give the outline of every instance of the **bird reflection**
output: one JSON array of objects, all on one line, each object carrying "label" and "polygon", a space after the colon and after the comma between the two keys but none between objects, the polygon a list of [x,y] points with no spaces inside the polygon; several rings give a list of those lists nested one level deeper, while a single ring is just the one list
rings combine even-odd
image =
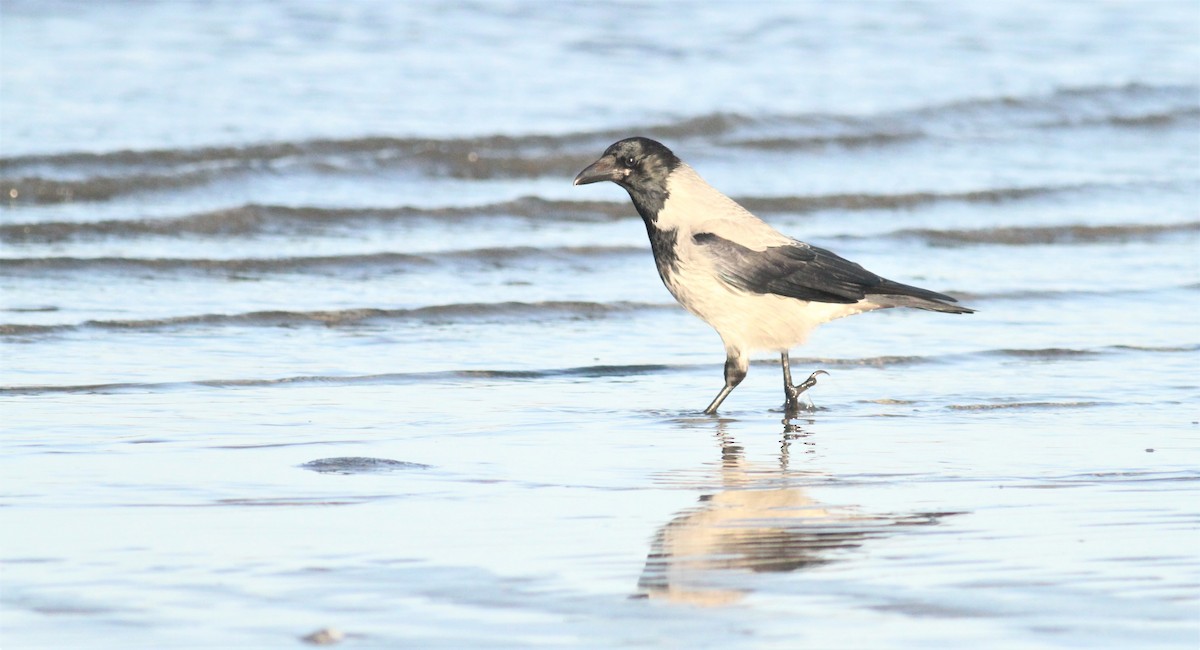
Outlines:
[{"label": "bird reflection", "polygon": [[696,605],[721,605],[737,601],[750,590],[749,573],[799,571],[831,562],[873,538],[896,532],[897,524],[925,524],[937,522],[938,514],[895,516],[864,515],[853,508],[825,506],[812,499],[800,485],[807,475],[787,468],[794,443],[809,444],[806,434],[795,425],[785,430],[778,464],[753,463],[746,460],[743,449],[725,432],[725,422],[720,422],[716,437],[720,447],[719,486],[714,493],[701,496],[699,505],[683,511],[657,532],[638,586],[640,596]]}]

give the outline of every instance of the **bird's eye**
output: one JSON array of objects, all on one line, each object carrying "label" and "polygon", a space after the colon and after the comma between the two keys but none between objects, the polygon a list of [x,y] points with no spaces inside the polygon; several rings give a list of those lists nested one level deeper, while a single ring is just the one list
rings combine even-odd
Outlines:
[{"label": "bird's eye", "polygon": [[636,162],[635,158],[631,156],[625,158],[625,164],[630,167],[634,166]]}]

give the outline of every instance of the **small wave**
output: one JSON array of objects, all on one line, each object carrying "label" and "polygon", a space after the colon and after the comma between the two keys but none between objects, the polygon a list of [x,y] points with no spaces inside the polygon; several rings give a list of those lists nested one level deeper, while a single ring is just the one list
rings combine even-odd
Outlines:
[{"label": "small wave", "polygon": [[235,275],[277,273],[339,273],[348,270],[359,271],[369,269],[389,273],[407,272],[440,264],[452,264],[459,267],[474,264],[485,264],[491,267],[526,259],[544,259],[567,257],[578,259],[611,257],[641,253],[643,249],[635,247],[585,247],[544,248],[524,247],[473,249],[434,252],[420,255],[397,253],[382,253],[276,258],[236,258],[232,259],[99,257],[95,258],[63,257],[0,258],[0,275],[59,273],[124,273],[131,272],[176,273],[185,272],[231,274]]},{"label": "small wave", "polygon": [[424,208],[406,206],[377,208],[333,208],[250,204],[178,217],[88,222],[48,222],[0,225],[0,240],[9,243],[46,243],[103,238],[124,238],[189,236],[219,238],[233,238],[267,235],[295,235],[356,227],[364,224],[398,222],[425,219],[443,222],[484,218],[511,217],[537,221],[592,222],[636,218],[636,214],[627,203],[598,201],[560,201],[529,196],[510,201],[472,206],[455,206]]},{"label": "small wave", "polygon": [[1043,349],[1005,349],[993,350],[986,353],[991,355],[1043,360],[1051,360],[1095,356],[1102,353],[1096,350],[1065,348],[1045,348]]},{"label": "small wave", "polygon": [[916,238],[935,246],[960,246],[986,244],[995,244],[1016,246],[1027,245],[1116,243],[1146,240],[1179,233],[1200,233],[1200,221],[1170,224],[1075,225],[1016,227],[1008,227],[968,230],[909,229],[894,232],[893,236],[905,238]]},{"label": "small wave", "polygon": [[[882,355],[873,357],[849,358],[805,357],[791,356],[791,363],[819,367],[888,367],[912,365],[931,362],[935,358],[926,356]],[[772,359],[751,362],[755,365],[779,365],[779,361]]]},{"label": "small wave", "polygon": [[[799,124],[813,127],[815,137],[883,137],[884,141],[906,133],[903,129],[879,127],[905,123],[906,116],[959,118],[984,111],[1004,113],[1038,110],[1060,115],[1075,108],[1090,116],[1140,122],[1139,115],[1194,115],[1197,86],[1130,84],[1113,86],[1094,86],[1059,89],[1048,94],[980,98],[874,115],[782,114],[759,116],[722,112],[681,118],[674,121],[633,125],[620,128],[557,134],[494,135],[457,138],[397,137],[379,136],[180,149],[124,150],[108,152],[71,152],[0,157],[0,175],[35,166],[83,169],[117,167],[148,169],[218,164],[247,166],[280,160],[292,161],[312,157],[360,155],[375,158],[422,156],[435,160],[458,159],[477,163],[494,154],[523,152],[553,154],[594,145],[641,132],[669,138],[691,138],[727,135],[762,124],[774,127]],[[1144,105],[1165,107],[1157,111],[1130,112]],[[794,139],[803,146],[823,142]]]},{"label": "small wave", "polygon": [[45,313],[56,312],[60,310],[59,307],[51,305],[36,305],[32,306],[16,306],[0,308],[0,312],[19,313]]},{"label": "small wave", "polygon": [[1200,117],[1200,107],[1173,111],[1148,113],[1138,115],[1109,117],[1105,121],[1109,124],[1120,126],[1145,127],[1157,127],[1173,125],[1180,122],[1191,122]]},{"label": "small wave", "polygon": [[252,379],[248,378],[236,379],[164,382],[122,382],[98,384],[68,385],[16,386],[0,387],[0,396],[55,394],[104,394],[138,392],[165,392],[198,389],[232,389],[282,387],[317,384],[324,385],[397,384],[474,380],[504,380],[521,381],[568,377],[594,378],[635,376],[684,370],[691,366],[637,364],[633,365],[609,365],[533,370],[456,370],[437,372],[399,373],[340,376],[298,376],[278,378]]},{"label": "small wave", "polygon": [[278,161],[293,162],[308,159],[346,159],[379,163],[398,160],[415,160],[440,165],[479,165],[482,170],[502,157],[520,155],[558,161],[570,168],[593,161],[596,147],[636,132],[653,132],[661,137],[678,138],[719,135],[758,121],[754,118],[730,113],[713,113],[659,124],[552,135],[498,135],[457,138],[443,138],[371,136],[345,139],[317,139],[305,141],[180,149],[126,150],[108,152],[72,152],[0,157],[0,175],[37,166],[81,170],[118,167],[147,169],[218,164],[252,168]]},{"label": "small wave", "polygon": [[1079,296],[1102,296],[1109,297],[1117,295],[1133,295],[1200,288],[1192,285],[1180,285],[1172,286],[1168,285],[1150,288],[1139,288],[1121,289],[1105,288],[1089,290],[1076,289],[1064,290],[1051,290],[1027,289],[992,292],[974,292],[967,290],[948,290],[947,292],[956,297],[963,303],[988,301],[989,300],[1010,300],[1025,301],[1054,300]]},{"label": "small wave", "polygon": [[151,191],[174,190],[205,184],[217,178],[218,173],[210,171],[177,171],[169,174],[146,173],[117,176],[96,176],[80,179],[61,179],[32,176],[0,179],[0,188],[12,202],[37,203],[41,204],[80,201],[102,201],[129,194]]},{"label": "small wave", "polygon": [[1058,477],[1046,477],[1042,480],[1069,482],[1095,483],[1100,482],[1108,483],[1125,482],[1135,483],[1150,482],[1191,482],[1200,481],[1200,472],[1193,470],[1169,471],[1122,471],[1096,472],[1077,474]]},{"label": "small wave", "polygon": [[425,175],[465,179],[526,178],[555,175],[567,177],[595,158],[596,152],[615,139],[639,133],[674,142],[698,140],[720,145],[764,149],[801,149],[832,146],[881,147],[930,137],[930,133],[992,131],[999,127],[1053,126],[1056,120],[1099,121],[1115,127],[1141,128],[1194,118],[1196,87],[1132,85],[1065,89],[1048,95],[988,98],[867,116],[816,114],[754,116],[720,113],[682,118],[670,122],[554,135],[499,135],[459,138],[412,138],[380,136],[181,149],[24,155],[0,158],[0,192],[14,202],[47,203],[84,200],[100,201],[138,192],[176,189],[254,173],[285,173],[300,169],[315,173],[406,168]]},{"label": "small wave", "polygon": [[1200,344],[1176,346],[1143,346],[1123,345],[1119,344],[1094,348],[1046,348],[1024,349],[999,349],[982,351],[976,354],[987,356],[994,356],[1047,361],[1078,359],[1099,356],[1119,351],[1165,353],[1192,352],[1200,350]]},{"label": "small wave", "polygon": [[1128,345],[1117,345],[1111,346],[1111,349],[1124,351],[1143,352],[1163,352],[1167,353],[1188,352],[1193,352],[1200,351],[1200,344],[1193,344],[1191,345],[1169,346],[1150,346]]},{"label": "small wave", "polygon": [[544,318],[588,319],[641,310],[669,308],[673,305],[627,302],[603,303],[568,301],[549,301],[545,302],[460,303],[405,309],[362,308],[324,311],[263,311],[235,314],[205,314],[156,319],[124,320],[93,320],[80,323],[41,325],[25,324],[0,324],[0,337],[27,337],[51,335],[83,330],[104,330],[130,332],[141,332],[192,327],[292,327],[310,326],[343,327],[379,322],[416,321],[440,323],[476,320],[498,320]]},{"label": "small wave", "polygon": [[[449,139],[376,137],[174,150],[121,151],[106,153],[70,153],[0,158],[0,191],[14,203],[55,203],[73,201],[100,201],[138,192],[189,187],[255,173],[289,173],[299,170],[319,173],[390,169],[411,169],[430,176],[472,180],[502,178],[530,178],[553,174],[567,176],[593,160],[601,142],[599,134],[559,137],[535,135],[520,137],[499,136]],[[587,142],[572,148],[571,142]]]},{"label": "small wave", "polygon": [[157,168],[195,168],[199,166],[251,169],[264,167],[275,162],[294,163],[306,160],[356,159],[362,161],[384,162],[397,158],[437,161],[460,160],[473,163],[482,162],[481,154],[524,151],[550,153],[557,148],[597,136],[580,133],[566,136],[529,135],[525,136],[489,136],[444,139],[373,136],[344,139],[317,139],[305,141],[175,149],[123,150],[108,152],[72,152],[17,156],[0,158],[0,172],[5,174],[35,166],[86,171],[107,168],[125,168],[135,170],[151,170]]},{"label": "small wave", "polygon": [[142,504],[149,507],[164,506],[172,508],[204,506],[223,507],[229,506],[240,507],[281,507],[292,508],[306,506],[313,506],[321,508],[362,504],[380,500],[395,498],[399,495],[395,492],[384,494],[369,495],[361,494],[331,498],[322,496],[314,497],[270,497],[254,498],[246,497],[224,498],[217,499],[207,504],[189,504],[185,506],[175,503],[156,503]]},{"label": "small wave", "polygon": [[420,463],[382,458],[364,457],[337,457],[319,459],[303,463],[298,467],[321,473],[344,474],[370,474],[385,473],[395,471],[421,469],[429,469],[433,466]]},{"label": "small wave", "polygon": [[957,192],[920,192],[885,194],[841,194],[805,196],[759,197],[742,197],[737,200],[751,211],[762,213],[804,213],[829,210],[882,210],[911,209],[927,205],[947,202],[977,204],[999,203],[1103,188],[1097,184],[1073,184],[1056,186],[1034,186],[986,189]]},{"label": "small wave", "polygon": [[935,120],[944,118],[963,119],[987,123],[999,121],[1012,124],[1040,127],[1067,127],[1079,125],[1108,124],[1115,126],[1143,126],[1146,116],[1159,116],[1150,120],[1168,116],[1186,119],[1196,114],[1196,98],[1200,88],[1195,85],[1153,85],[1134,82],[1120,85],[1096,85],[1061,88],[1045,94],[980,98],[915,109],[912,114]]},{"label": "small wave", "polygon": [[82,258],[68,257],[8,258],[0,260],[0,272],[5,275],[73,272],[90,273],[142,271],[155,273],[188,271],[229,273],[312,272],[327,269],[377,267],[388,267],[395,270],[404,270],[432,264],[432,260],[422,256],[394,253],[376,254],[253,259],[134,258],[117,257]]},{"label": "small wave", "polygon": [[[638,218],[628,202],[551,200],[530,196],[514,200],[473,206],[352,208],[333,208],[252,204],[176,217],[109,220],[93,222],[46,222],[0,225],[0,242],[15,244],[49,243],[106,238],[177,237],[236,238],[260,236],[313,234],[377,224],[425,219],[444,222],[507,217],[540,222],[602,222]],[[921,192],[886,194],[842,194],[770,197],[752,196],[735,197],[749,210],[762,214],[778,213],[801,214],[832,210],[852,211],[913,209],[937,203],[989,204],[1047,197],[1063,194],[1106,189],[1114,186],[1094,184],[997,188],[956,192]],[[940,231],[901,231],[900,236],[937,238]],[[955,231],[944,235],[946,241],[955,241]]]},{"label": "small wave", "polygon": [[967,411],[985,411],[1009,409],[1066,409],[1087,408],[1111,405],[1106,402],[1080,401],[1070,401],[1066,402],[1017,402],[970,404],[955,404],[945,407],[952,410]]},{"label": "small wave", "polygon": [[1169,110],[1115,115],[1087,116],[1048,121],[1041,126],[1045,128],[1056,128],[1076,126],[1106,126],[1130,128],[1156,128],[1171,127],[1184,123],[1192,123],[1200,119],[1200,108],[1187,106]]},{"label": "small wave", "polygon": [[1200,344],[1180,345],[1119,345],[1104,345],[1104,347],[1083,349],[1075,348],[1004,349],[996,350],[986,350],[979,354],[994,356],[1009,356],[1018,359],[1029,359],[1043,361],[1053,361],[1067,359],[1081,359],[1087,357],[1114,353],[1114,351],[1136,351],[1136,353],[1193,353],[1200,348]]},{"label": "small wave", "polygon": [[[1113,471],[1088,473],[1060,476],[1047,476],[1025,479],[1030,482],[1016,487],[1031,489],[1059,489],[1086,486],[1117,484],[1128,484],[1193,482],[1200,481],[1200,473],[1193,471],[1162,472],[1156,471]],[[1180,514],[1166,515],[1167,518],[1183,518],[1190,528],[1194,528],[1195,520],[1194,514]],[[1153,453],[1155,448],[1145,448],[1145,452]]]},{"label": "small wave", "polygon": [[883,131],[840,135],[815,135],[804,137],[789,137],[751,138],[733,139],[722,143],[745,148],[768,150],[791,150],[822,149],[832,147],[838,147],[850,149],[859,148],[873,148],[893,144],[910,142],[926,136],[923,132],[913,130],[892,132]]}]

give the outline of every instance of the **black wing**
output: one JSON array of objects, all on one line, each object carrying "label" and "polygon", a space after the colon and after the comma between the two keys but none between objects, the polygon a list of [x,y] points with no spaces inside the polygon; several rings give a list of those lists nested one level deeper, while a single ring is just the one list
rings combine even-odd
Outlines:
[{"label": "black wing", "polygon": [[845,259],[828,250],[798,242],[755,251],[712,233],[697,233],[692,240],[710,255],[722,279],[738,289],[761,294],[774,294],[808,301],[849,304],[857,302],[869,295],[897,295],[937,302],[956,302],[953,298],[939,293],[890,281],[868,271],[860,265]]}]

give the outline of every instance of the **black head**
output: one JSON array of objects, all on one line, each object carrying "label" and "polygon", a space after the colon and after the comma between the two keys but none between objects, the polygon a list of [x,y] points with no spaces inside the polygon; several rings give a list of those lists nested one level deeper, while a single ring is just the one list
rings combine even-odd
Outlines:
[{"label": "black head", "polygon": [[638,195],[648,195],[665,194],[667,177],[682,162],[669,148],[654,140],[642,137],[631,137],[617,142],[609,146],[598,160],[579,173],[574,180],[575,186],[603,181],[611,181],[625,188],[637,200]]}]

